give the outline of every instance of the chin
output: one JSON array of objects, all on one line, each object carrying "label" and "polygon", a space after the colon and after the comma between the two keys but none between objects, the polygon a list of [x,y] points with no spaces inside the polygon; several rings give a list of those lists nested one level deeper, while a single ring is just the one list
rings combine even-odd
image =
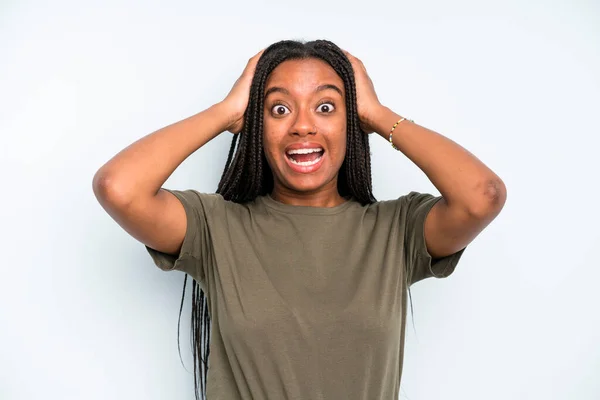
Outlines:
[{"label": "chin", "polygon": [[313,179],[306,177],[295,178],[285,177],[281,183],[285,187],[290,190],[297,192],[305,192],[309,193],[318,191],[327,184],[323,179]]},{"label": "chin", "polygon": [[289,190],[299,193],[316,193],[327,189],[332,185],[337,188],[337,184],[336,175],[332,176],[298,176],[294,174],[294,175],[281,176],[279,181],[282,186]]}]

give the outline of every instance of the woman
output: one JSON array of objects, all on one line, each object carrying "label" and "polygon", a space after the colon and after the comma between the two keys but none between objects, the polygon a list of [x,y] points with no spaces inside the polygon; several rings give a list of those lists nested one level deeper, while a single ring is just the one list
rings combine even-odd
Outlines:
[{"label": "woman", "polygon": [[[197,397],[199,387],[207,399],[397,399],[402,369],[406,308],[410,284],[431,276],[444,277],[452,273],[467,245],[499,214],[507,195],[502,179],[454,141],[402,117],[380,103],[362,62],[329,41],[304,42],[278,41],[252,58],[226,98],[205,111],[152,133],[129,146],[100,168],[94,178],[94,191],[103,208],[128,232],[144,244],[158,268],[184,271],[194,279],[192,323]],[[390,201],[376,201],[372,194],[368,134],[375,132],[420,167],[442,195],[412,192]],[[161,189],[162,184],[189,155],[225,130],[236,134],[216,194]]]}]

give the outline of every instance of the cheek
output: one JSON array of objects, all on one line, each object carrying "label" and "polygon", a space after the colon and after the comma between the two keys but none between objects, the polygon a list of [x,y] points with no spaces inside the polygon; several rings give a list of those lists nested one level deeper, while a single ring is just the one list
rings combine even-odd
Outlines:
[{"label": "cheek", "polygon": [[332,153],[332,157],[337,167],[341,166],[345,158],[347,145],[347,135],[345,129],[337,135],[334,141],[330,144],[330,148]]},{"label": "cheek", "polygon": [[263,140],[263,149],[266,158],[271,168],[273,169],[273,165],[278,162],[279,147],[279,140],[276,134],[269,130],[266,125],[264,129]]}]

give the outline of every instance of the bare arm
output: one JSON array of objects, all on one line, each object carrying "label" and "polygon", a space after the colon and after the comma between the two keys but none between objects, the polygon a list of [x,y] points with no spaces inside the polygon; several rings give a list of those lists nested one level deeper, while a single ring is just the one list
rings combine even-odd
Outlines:
[{"label": "bare arm", "polygon": [[121,151],[99,169],[93,177],[93,191],[100,204],[117,223],[132,236],[153,249],[171,254],[178,254],[186,234],[187,222],[184,207],[175,196],[160,188],[174,171],[187,157],[222,132],[226,130],[236,133],[240,132],[243,126],[243,116],[248,102],[249,90],[256,64],[262,51],[250,59],[244,71],[224,100],[199,113],[158,130],[138,140]]},{"label": "bare arm", "polygon": [[[437,202],[429,212],[425,222],[425,239],[429,253],[434,259],[450,255],[466,247],[502,210],[507,196],[507,191],[503,182],[495,173],[476,157],[464,148],[450,139],[434,131],[409,121],[402,121],[395,129],[393,135],[393,144],[422,170],[442,195],[443,199]],[[362,61],[345,51],[352,64],[356,79],[358,111],[362,129],[368,133],[376,132],[388,141],[390,129],[401,117],[379,102],[371,80]]]},{"label": "bare arm", "polygon": [[132,236],[148,246],[164,252],[174,254],[178,252],[186,232],[186,217],[182,204],[170,193],[160,189],[169,176],[191,154],[226,129],[226,120],[219,104],[192,116],[163,128],[140,139],[122,150],[98,170],[93,179],[93,190],[100,204],[115,221]]},{"label": "bare arm", "polygon": [[[442,195],[443,199],[435,204],[428,215],[425,224],[425,237],[429,253],[435,258],[449,255],[467,246],[500,212],[506,200],[506,188],[502,180],[480,160],[464,148],[450,139],[436,132],[409,121],[403,121],[395,129],[393,135],[393,144],[423,171]],[[376,120],[372,125],[375,131],[388,141],[390,127],[402,117],[383,106],[377,115]]]},{"label": "bare arm", "polygon": [[118,153],[98,170],[94,177],[94,190],[96,194],[104,194],[109,195],[110,199],[122,203],[130,203],[142,198],[149,198],[157,194],[162,185],[180,164],[194,152],[226,129],[226,119],[219,103],[205,110],[183,120],[167,126],[141,138]]}]

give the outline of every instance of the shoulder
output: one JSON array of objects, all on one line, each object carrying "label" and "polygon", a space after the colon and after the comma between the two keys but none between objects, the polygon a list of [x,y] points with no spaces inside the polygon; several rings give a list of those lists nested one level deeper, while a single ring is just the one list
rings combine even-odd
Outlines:
[{"label": "shoulder", "polygon": [[400,197],[401,205],[405,213],[410,216],[417,214],[427,214],[430,209],[440,200],[442,199],[442,195],[434,195],[430,193],[414,191],[412,191]]},{"label": "shoulder", "polygon": [[414,191],[411,191],[394,199],[382,200],[367,205],[368,212],[387,217],[385,218],[391,217],[405,219],[418,214],[426,213],[436,202],[442,198],[441,196],[436,196],[430,193]]},{"label": "shoulder", "polygon": [[185,204],[193,208],[200,208],[206,211],[211,210],[217,206],[226,202],[220,194],[199,192],[198,190],[194,189],[177,190],[169,189],[164,189],[174,195]]},{"label": "shoulder", "polygon": [[416,209],[420,207],[432,205],[443,197],[437,196],[433,194],[425,192],[411,191],[402,195],[396,199],[391,202],[407,212],[412,212]]},{"label": "shoulder", "polygon": [[202,192],[195,189],[176,190],[175,189],[163,189],[171,193],[184,202],[187,203],[195,208],[201,208],[205,211],[221,212],[256,212],[264,209],[265,205],[264,196],[257,196],[255,199],[248,202],[239,203],[225,199],[220,193]]}]

